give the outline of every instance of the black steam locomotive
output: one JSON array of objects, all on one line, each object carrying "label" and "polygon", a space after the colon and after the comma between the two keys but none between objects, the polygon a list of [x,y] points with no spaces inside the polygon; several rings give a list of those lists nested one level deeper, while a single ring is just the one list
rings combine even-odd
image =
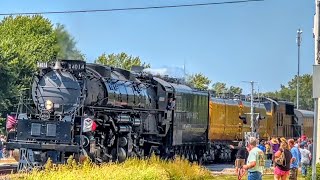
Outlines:
[{"label": "black steam locomotive", "polygon": [[31,114],[18,114],[16,127],[9,130],[9,138],[6,145],[7,149],[19,149],[19,169],[30,168],[43,165],[49,158],[57,163],[64,163],[71,154],[77,158],[88,155],[96,163],[112,161],[124,162],[126,158],[134,156],[141,157],[154,153],[168,159],[177,154],[182,155],[192,161],[200,161],[213,159],[208,144],[208,137],[209,101],[210,97],[209,93],[195,90],[172,79],[166,79],[150,75],[141,71],[132,71],[95,64],[90,64],[83,61],[63,60],[52,63],[38,63],[40,71],[34,80],[32,87],[32,96],[35,112]]}]

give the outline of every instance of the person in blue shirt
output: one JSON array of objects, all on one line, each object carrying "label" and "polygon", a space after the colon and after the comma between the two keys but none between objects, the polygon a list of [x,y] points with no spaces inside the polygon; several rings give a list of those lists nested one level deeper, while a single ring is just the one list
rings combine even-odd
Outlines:
[{"label": "person in blue shirt", "polygon": [[289,139],[288,142],[292,156],[292,160],[290,166],[290,173],[289,180],[297,180],[298,173],[298,169],[301,161],[301,155],[299,149],[296,147],[295,146],[294,140],[293,139]]},{"label": "person in blue shirt", "polygon": [[265,153],[266,152],[265,141],[263,140],[261,140],[260,145],[259,143],[258,148],[264,152]]}]

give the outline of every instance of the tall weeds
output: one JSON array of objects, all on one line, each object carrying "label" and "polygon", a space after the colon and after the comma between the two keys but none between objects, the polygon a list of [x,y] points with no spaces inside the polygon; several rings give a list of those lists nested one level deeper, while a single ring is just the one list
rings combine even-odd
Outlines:
[{"label": "tall weeds", "polygon": [[42,180],[78,180],[82,179],[95,180],[105,179],[122,180],[148,180],[146,179],[159,180],[172,179],[176,180],[189,179],[214,179],[210,172],[197,164],[191,164],[186,160],[177,158],[177,159],[170,161],[164,161],[153,155],[151,158],[142,160],[134,158],[129,159],[125,162],[120,164],[116,163],[107,163],[100,165],[96,165],[87,160],[81,164],[77,164],[71,156],[65,165],[54,166],[50,160],[46,163],[45,170],[39,171],[34,171],[30,173],[23,173],[10,175],[9,179]]}]

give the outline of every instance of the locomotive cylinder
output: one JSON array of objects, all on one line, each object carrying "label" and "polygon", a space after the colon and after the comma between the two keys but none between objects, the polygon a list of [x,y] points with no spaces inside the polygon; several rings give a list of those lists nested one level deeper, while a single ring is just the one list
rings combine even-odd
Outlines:
[{"label": "locomotive cylinder", "polygon": [[131,117],[126,115],[120,115],[117,120],[117,123],[130,123],[131,121]]},{"label": "locomotive cylinder", "polygon": [[141,125],[141,121],[142,120],[138,119],[135,118],[133,122],[133,125],[136,126],[140,126]]},{"label": "locomotive cylinder", "polygon": [[131,127],[129,126],[119,126],[119,132],[130,132],[131,131]]}]

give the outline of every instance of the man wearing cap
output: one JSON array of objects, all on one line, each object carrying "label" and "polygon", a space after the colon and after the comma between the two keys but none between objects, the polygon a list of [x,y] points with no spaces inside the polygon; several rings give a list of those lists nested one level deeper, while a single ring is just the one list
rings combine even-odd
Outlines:
[{"label": "man wearing cap", "polygon": [[301,141],[303,142],[307,142],[307,137],[304,133],[301,137]]},{"label": "man wearing cap", "polygon": [[247,160],[247,164],[243,166],[243,169],[248,171],[248,180],[262,180],[262,176],[264,165],[264,153],[257,147],[257,139],[254,137],[250,137],[249,140],[249,145],[248,149],[249,151],[249,155]]},{"label": "man wearing cap", "polygon": [[295,143],[293,139],[289,139],[288,142],[292,156],[292,161],[290,165],[290,174],[289,179],[292,180],[297,180],[298,171],[299,165],[301,161],[301,155],[299,150],[296,146],[295,148]]}]

